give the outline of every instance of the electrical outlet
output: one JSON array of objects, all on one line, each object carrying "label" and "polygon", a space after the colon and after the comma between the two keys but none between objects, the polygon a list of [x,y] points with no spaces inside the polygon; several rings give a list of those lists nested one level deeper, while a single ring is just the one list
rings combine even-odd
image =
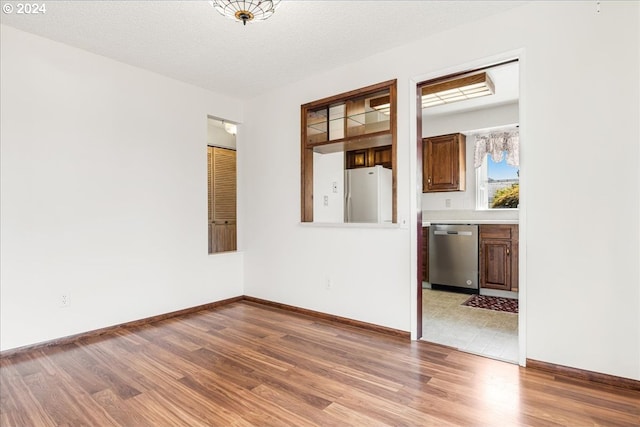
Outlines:
[{"label": "electrical outlet", "polygon": [[330,290],[332,286],[332,282],[330,278],[327,278],[326,281],[325,286],[326,290]]},{"label": "electrical outlet", "polygon": [[323,200],[323,204],[324,206],[328,206],[329,204],[329,200],[328,195],[324,195]]},{"label": "electrical outlet", "polygon": [[65,292],[60,295],[59,304],[60,307],[63,308],[69,307],[70,303],[70,296],[69,292]]}]

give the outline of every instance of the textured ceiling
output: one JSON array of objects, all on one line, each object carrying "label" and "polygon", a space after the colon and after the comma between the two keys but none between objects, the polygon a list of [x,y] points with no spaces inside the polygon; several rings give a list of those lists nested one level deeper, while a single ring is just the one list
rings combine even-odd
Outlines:
[{"label": "textured ceiling", "polygon": [[46,13],[36,15],[2,14],[2,23],[217,92],[240,98],[249,98],[308,75],[354,61],[414,40],[521,5],[523,2],[497,1],[336,1],[284,0],[274,16],[266,21],[244,26],[221,16],[205,0],[175,1],[66,1],[46,0]]}]

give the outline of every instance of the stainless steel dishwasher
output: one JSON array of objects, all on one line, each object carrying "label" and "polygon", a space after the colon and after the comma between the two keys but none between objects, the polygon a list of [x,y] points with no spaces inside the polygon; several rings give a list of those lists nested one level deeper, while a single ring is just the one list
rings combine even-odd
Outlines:
[{"label": "stainless steel dishwasher", "polygon": [[442,285],[476,291],[479,289],[478,250],[478,225],[431,224],[429,236],[429,282],[433,285]]}]

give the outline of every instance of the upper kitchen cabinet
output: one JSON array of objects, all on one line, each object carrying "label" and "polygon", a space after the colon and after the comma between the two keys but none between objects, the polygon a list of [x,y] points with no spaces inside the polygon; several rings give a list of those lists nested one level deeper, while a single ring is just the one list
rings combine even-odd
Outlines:
[{"label": "upper kitchen cabinet", "polygon": [[466,139],[464,135],[459,133],[436,136],[423,139],[423,193],[432,192],[464,191],[466,183],[466,163],[465,159],[466,147]]},{"label": "upper kitchen cabinet", "polygon": [[392,166],[392,146],[386,146],[363,149],[347,151],[345,157],[345,165],[346,169],[350,169],[375,166],[380,165],[391,170]]},{"label": "upper kitchen cabinet", "polygon": [[[301,222],[314,222],[314,179],[321,183],[326,175],[339,176],[344,175],[344,169],[349,169],[379,165],[392,170],[392,222],[396,223],[396,132],[397,86],[396,80],[391,80],[301,105]],[[327,173],[326,166],[313,165],[324,155],[344,156],[340,163],[341,170]],[[340,178],[332,178],[334,188],[339,186]],[[322,170],[322,176],[314,176],[315,169]]]}]

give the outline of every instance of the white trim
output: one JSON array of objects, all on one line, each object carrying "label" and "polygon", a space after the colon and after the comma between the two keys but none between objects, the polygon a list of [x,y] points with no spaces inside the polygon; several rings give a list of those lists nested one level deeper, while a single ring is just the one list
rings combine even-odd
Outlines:
[{"label": "white trim", "polygon": [[526,154],[527,140],[527,118],[526,113],[527,95],[524,83],[526,79],[526,57],[524,47],[518,51],[519,67],[519,110],[518,114],[519,118],[520,146],[519,204],[518,208],[519,212],[519,283],[518,291],[519,299],[518,335],[519,343],[519,366],[526,366],[527,352],[526,346],[527,322],[527,286],[526,279],[527,241],[526,237],[527,225],[527,206],[526,202],[527,190]]},{"label": "white trim", "polygon": [[489,193],[488,184],[488,161],[483,161],[481,165],[475,169],[475,173],[476,201],[475,206],[477,210],[489,210],[488,201],[488,191]]},{"label": "white trim", "polygon": [[[410,308],[410,328],[411,340],[418,340],[417,331],[418,327],[417,318],[417,312],[418,304],[416,295],[418,280],[417,271],[418,265],[417,261],[418,255],[418,235],[419,230],[417,216],[421,209],[422,182],[419,183],[417,179],[417,150],[416,146],[417,142],[417,123],[415,119],[417,116],[417,99],[420,95],[417,92],[417,84],[420,80],[414,78],[410,78],[407,90],[407,98],[409,102],[408,116],[410,121],[409,130],[409,187],[415,191],[409,193],[409,208],[410,250],[410,284],[409,288]],[[416,152],[416,156],[411,154]]]},{"label": "white trim", "polygon": [[[519,113],[521,152],[522,154],[522,147],[526,147],[526,96],[523,82],[526,74],[525,70],[526,64],[524,48],[521,48],[438,70],[411,77],[409,87],[411,104],[408,112],[412,122],[410,126],[410,141],[412,141],[412,156],[410,156],[410,175],[411,185],[417,187],[416,178],[417,173],[416,160],[417,156],[422,154],[416,152],[415,143],[417,139],[417,124],[413,121],[413,117],[417,117],[415,99],[418,83],[451,74],[488,66],[516,58],[519,62],[519,86],[520,90],[518,107]],[[520,172],[519,241],[519,305],[518,328],[519,351],[518,364],[524,367],[526,363],[526,267],[526,201],[526,179],[526,155],[521,157],[520,166]],[[417,301],[415,297],[415,287],[417,283],[417,227],[411,223],[411,258],[410,262],[411,274],[411,340],[417,339]],[[411,203],[411,209],[417,217],[417,209],[421,207],[422,192],[418,188],[416,194]],[[521,158],[525,156],[525,162]]]},{"label": "white trim", "polygon": [[315,228],[356,228],[379,229],[399,229],[404,228],[402,223],[398,223],[387,222],[383,223],[341,223],[337,222],[333,223],[329,222],[300,222],[297,224],[304,227]]}]

